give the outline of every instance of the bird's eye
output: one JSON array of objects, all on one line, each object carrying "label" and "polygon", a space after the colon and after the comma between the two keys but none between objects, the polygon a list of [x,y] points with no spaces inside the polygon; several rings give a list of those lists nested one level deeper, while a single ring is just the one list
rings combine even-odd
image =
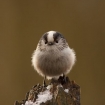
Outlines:
[{"label": "bird's eye", "polygon": [[45,41],[45,44],[47,44],[47,41]]},{"label": "bird's eye", "polygon": [[57,43],[58,43],[58,40],[54,41]]}]

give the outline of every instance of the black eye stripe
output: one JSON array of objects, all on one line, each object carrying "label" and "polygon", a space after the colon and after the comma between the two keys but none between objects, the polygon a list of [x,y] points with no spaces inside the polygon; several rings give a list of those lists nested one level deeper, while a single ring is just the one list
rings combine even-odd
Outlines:
[{"label": "black eye stripe", "polygon": [[53,34],[54,41],[57,41],[59,37],[62,38],[64,37],[58,32],[57,32]]},{"label": "black eye stripe", "polygon": [[[53,37],[55,42],[58,43],[59,42],[59,38],[64,38],[61,33],[57,32],[55,32],[54,34],[53,32]],[[48,35],[49,33],[48,32],[44,34],[41,39],[45,41],[45,44],[49,43],[48,42]]]},{"label": "black eye stripe", "polygon": [[48,42],[47,35],[48,37],[48,33],[46,33],[43,35],[43,38],[45,41],[46,44]]}]

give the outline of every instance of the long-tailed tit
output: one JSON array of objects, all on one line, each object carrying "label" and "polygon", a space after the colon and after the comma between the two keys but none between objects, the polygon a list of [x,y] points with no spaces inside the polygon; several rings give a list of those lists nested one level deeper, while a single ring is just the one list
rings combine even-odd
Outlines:
[{"label": "long-tailed tit", "polygon": [[39,41],[39,42],[36,49],[33,54],[32,57],[32,65],[33,65],[35,70],[42,76],[45,77],[46,75],[47,79],[52,79],[52,78],[56,79],[63,74],[65,75],[69,73],[73,66],[75,62],[76,58],[74,50],[70,48],[67,42],[66,43],[66,39],[62,36],[62,34],[56,31],[51,31],[47,32],[43,35]]}]

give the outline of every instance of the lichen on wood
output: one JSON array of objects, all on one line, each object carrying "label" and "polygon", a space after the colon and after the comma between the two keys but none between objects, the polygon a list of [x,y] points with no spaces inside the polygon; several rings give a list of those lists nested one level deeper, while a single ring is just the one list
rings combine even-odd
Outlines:
[{"label": "lichen on wood", "polygon": [[[25,99],[21,101],[16,101],[14,105],[75,105],[80,105],[80,86],[75,83],[74,81],[70,81],[68,77],[66,77],[66,83],[63,79],[62,81],[63,78],[61,77],[57,80],[52,80],[51,83],[45,86],[38,84],[32,87],[29,92],[27,92]],[[38,95],[42,92],[44,94],[43,92],[47,91],[45,90],[49,90],[49,91],[52,96],[52,98],[51,99],[46,101],[46,102],[39,103],[39,104],[37,103]],[[31,104],[30,104],[28,102],[31,102]],[[47,88],[50,87],[49,89]],[[28,103],[28,104],[25,104],[27,103]]]}]

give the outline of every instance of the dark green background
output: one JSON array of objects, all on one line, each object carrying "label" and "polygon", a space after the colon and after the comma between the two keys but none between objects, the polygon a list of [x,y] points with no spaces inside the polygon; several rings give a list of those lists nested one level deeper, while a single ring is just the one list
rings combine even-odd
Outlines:
[{"label": "dark green background", "polygon": [[76,64],[71,72],[68,76],[69,76],[71,80],[75,80],[81,87],[81,101],[82,105],[105,105],[105,62],[104,64],[105,56],[105,0],[0,0],[0,105],[13,105],[15,100],[20,100],[24,99],[25,93],[34,85],[38,83],[42,83],[43,78],[36,73],[31,65],[31,56],[36,47],[37,44],[42,34],[50,30],[56,30],[60,32],[64,35],[68,42],[71,48],[74,48],[77,56],[77,60]]}]

